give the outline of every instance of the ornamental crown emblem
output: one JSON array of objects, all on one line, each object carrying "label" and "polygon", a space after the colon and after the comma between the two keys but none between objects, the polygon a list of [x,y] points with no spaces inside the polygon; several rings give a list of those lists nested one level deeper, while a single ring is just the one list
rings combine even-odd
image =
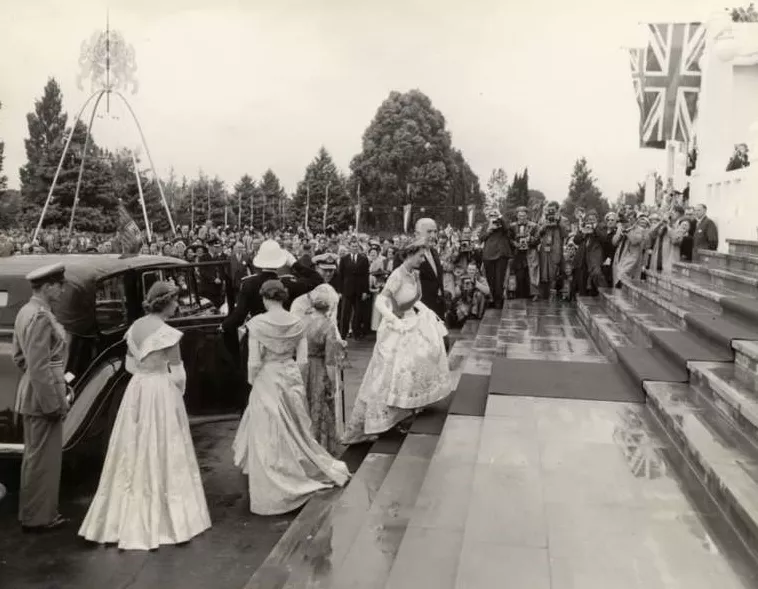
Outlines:
[{"label": "ornamental crown emblem", "polygon": [[133,46],[127,43],[121,32],[108,29],[93,34],[88,41],[82,43],[79,61],[80,72],[77,78],[77,86],[82,90],[84,81],[89,79],[92,92],[99,89],[112,90],[124,90],[136,94],[138,87],[138,83],[136,79],[136,69],[135,52]]}]

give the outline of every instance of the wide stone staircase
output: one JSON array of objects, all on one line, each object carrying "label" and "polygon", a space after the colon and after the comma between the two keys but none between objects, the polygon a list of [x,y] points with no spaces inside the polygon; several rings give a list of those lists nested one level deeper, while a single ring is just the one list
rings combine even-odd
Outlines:
[{"label": "wide stone staircase", "polygon": [[608,289],[595,298],[580,298],[578,304],[580,317],[597,344],[611,360],[619,362],[635,385],[644,390],[648,407],[685,459],[681,465],[683,477],[696,477],[726,520],[730,523],[754,558],[758,555],[758,242],[729,241],[729,253],[698,251],[697,263],[675,263],[671,276],[649,271],[643,281],[624,281],[621,289]]}]

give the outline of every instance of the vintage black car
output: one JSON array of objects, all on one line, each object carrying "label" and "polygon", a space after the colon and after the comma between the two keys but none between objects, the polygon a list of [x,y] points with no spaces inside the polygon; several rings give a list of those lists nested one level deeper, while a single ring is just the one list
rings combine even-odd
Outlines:
[{"label": "vintage black car", "polygon": [[190,416],[208,416],[238,414],[246,401],[244,375],[236,368],[217,328],[228,311],[232,308],[234,296],[227,263],[205,262],[190,264],[178,259],[149,255],[127,256],[97,255],[49,255],[9,257],[0,259],[0,459],[20,459],[23,451],[22,419],[15,409],[21,373],[12,362],[11,349],[14,321],[19,310],[31,297],[31,289],[24,277],[33,269],[61,261],[66,267],[66,282],[61,299],[52,310],[66,330],[69,341],[69,354],[66,370],[72,376],[73,402],[64,423],[64,455],[102,457],[130,374],[124,370],[125,344],[123,336],[133,321],[144,314],[142,303],[147,291],[156,280],[172,280],[180,289],[178,314],[169,322],[184,333],[180,347],[187,372],[185,402]]}]

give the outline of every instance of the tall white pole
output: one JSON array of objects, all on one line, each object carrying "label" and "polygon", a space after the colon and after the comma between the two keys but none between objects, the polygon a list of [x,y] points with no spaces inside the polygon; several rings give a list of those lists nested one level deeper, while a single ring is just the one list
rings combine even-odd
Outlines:
[{"label": "tall white pole", "polygon": [[145,200],[136,158],[136,157],[133,151],[131,153],[135,175],[137,183],[140,203],[142,210],[148,241],[150,244],[152,241],[152,236],[151,225],[148,218],[148,214],[146,208]]}]

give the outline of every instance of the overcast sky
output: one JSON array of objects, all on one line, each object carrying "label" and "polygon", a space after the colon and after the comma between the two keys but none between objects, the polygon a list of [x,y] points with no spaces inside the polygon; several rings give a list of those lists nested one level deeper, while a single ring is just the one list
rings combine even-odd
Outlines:
[{"label": "overcast sky", "polygon": [[[625,45],[639,45],[644,37],[638,22],[705,20],[725,3],[714,0],[468,0],[269,0],[264,2],[249,0],[0,0],[0,102],[0,136],[5,142],[5,171],[12,187],[18,187],[18,169],[25,161],[26,116],[51,75],[62,87],[65,108],[72,119],[91,92],[76,88],[81,43],[104,26],[108,6],[112,28],[120,30],[135,49],[139,90],[128,97],[142,125],[159,174],[164,175],[172,165],[178,175],[195,176],[200,168],[225,180],[230,188],[246,172],[258,178],[270,166],[291,192],[321,145],[325,145],[344,171],[361,144],[362,133],[389,92],[420,88],[444,115],[455,146],[461,150],[484,185],[493,167],[503,167],[509,176],[528,165],[531,185],[559,201],[565,197],[574,160],[586,156],[604,193],[613,200],[620,190],[633,190],[649,169],[665,165],[660,151],[638,149],[638,117]],[[95,118],[94,138],[102,145],[135,147],[140,142],[122,106],[112,105],[111,115]]]}]

